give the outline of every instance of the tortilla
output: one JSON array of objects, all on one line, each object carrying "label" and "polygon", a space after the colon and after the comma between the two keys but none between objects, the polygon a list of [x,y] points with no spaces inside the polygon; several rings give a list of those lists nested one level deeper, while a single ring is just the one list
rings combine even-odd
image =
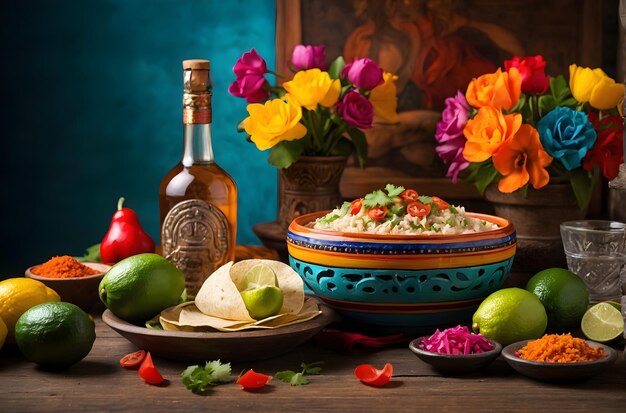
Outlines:
[{"label": "tortilla", "polygon": [[[164,329],[184,331],[199,331],[204,330],[208,327],[221,331],[238,331],[248,329],[267,329],[276,328],[309,320],[321,313],[315,300],[305,300],[303,282],[299,275],[288,265],[277,261],[261,259],[242,260],[235,264],[231,262],[217,269],[203,284],[195,298],[195,302],[184,303],[167,309],[162,312],[159,319]],[[270,266],[276,275],[278,286],[283,290],[283,305],[278,315],[255,321],[249,314],[241,297],[240,291],[244,289],[245,278],[248,271],[253,267],[260,264]]]}]

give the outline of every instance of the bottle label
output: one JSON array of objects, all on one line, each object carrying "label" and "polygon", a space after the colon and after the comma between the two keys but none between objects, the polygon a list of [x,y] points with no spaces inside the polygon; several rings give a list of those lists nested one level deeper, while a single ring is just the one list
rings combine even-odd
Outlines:
[{"label": "bottle label", "polygon": [[208,124],[212,122],[211,110],[208,108],[196,109],[198,108],[183,108],[183,124]]},{"label": "bottle label", "polygon": [[194,297],[206,279],[221,265],[227,253],[229,242],[229,227],[227,218],[223,212],[213,205],[202,200],[196,199],[191,199],[176,204],[168,213],[163,222],[161,238],[162,242],[163,256],[172,261],[179,269],[185,273],[187,293],[189,297]]}]

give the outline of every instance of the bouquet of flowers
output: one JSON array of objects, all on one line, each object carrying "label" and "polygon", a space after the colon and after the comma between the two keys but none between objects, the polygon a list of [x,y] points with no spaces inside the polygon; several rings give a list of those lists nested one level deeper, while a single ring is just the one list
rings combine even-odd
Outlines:
[{"label": "bouquet of flowers", "polygon": [[367,141],[362,130],[373,127],[374,119],[392,123],[397,122],[397,102],[395,76],[382,70],[377,63],[368,58],[362,58],[346,64],[341,56],[327,66],[324,46],[297,45],[293,51],[290,66],[295,73],[292,80],[286,81],[280,86],[270,86],[265,76],[269,73],[283,77],[268,70],[265,60],[253,49],[238,59],[233,69],[237,79],[229,87],[229,94],[244,98],[248,102],[247,111],[249,116],[240,123],[238,129],[247,133],[249,139],[261,150],[271,150],[267,161],[278,168],[287,168],[302,155],[319,156],[348,156],[355,152],[359,165],[363,165],[367,152]]},{"label": "bouquet of flowers", "polygon": [[619,115],[624,97],[624,85],[616,82],[599,69],[584,68],[573,64],[569,66],[569,82],[561,75],[552,78],[545,73],[546,62],[541,55],[529,57],[515,57],[504,62],[504,69],[472,79],[464,95],[461,91],[448,99],[436,132],[437,146],[436,150],[440,158],[449,164],[448,174],[456,184],[459,173],[474,183],[482,194],[489,184],[497,182],[499,191],[506,193],[520,191],[526,196],[529,185],[538,191],[550,182],[570,181],[580,209],[586,208],[590,200],[594,182],[600,172],[608,179],[613,179],[618,173],[619,166],[623,161],[622,119]]}]

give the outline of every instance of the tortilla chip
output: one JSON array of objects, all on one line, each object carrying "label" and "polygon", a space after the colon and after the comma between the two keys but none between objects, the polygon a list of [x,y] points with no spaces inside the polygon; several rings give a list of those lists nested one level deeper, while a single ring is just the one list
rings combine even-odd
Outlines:
[{"label": "tortilla chip", "polygon": [[254,322],[254,318],[251,318],[246,308],[240,293],[231,277],[231,268],[234,264],[230,262],[219,268],[209,276],[203,284],[195,298],[195,303],[197,307],[202,313],[223,319],[241,321]]},{"label": "tortilla chip", "polygon": [[168,330],[187,331],[206,331],[207,327],[220,331],[229,332],[253,329],[273,329],[307,321],[315,317],[321,313],[315,300],[311,299],[307,299],[304,304],[300,313],[296,314],[288,313],[280,314],[261,320],[250,322],[244,322],[232,320],[228,320],[203,314],[193,302],[185,303],[164,310],[161,314],[160,321],[164,328]]}]

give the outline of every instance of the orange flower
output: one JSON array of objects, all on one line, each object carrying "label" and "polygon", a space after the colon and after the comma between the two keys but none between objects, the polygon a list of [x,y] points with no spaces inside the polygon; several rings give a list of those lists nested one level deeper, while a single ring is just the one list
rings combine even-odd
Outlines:
[{"label": "orange flower", "polygon": [[535,189],[539,189],[547,185],[549,181],[549,173],[545,168],[551,163],[553,159],[543,148],[540,141],[538,131],[533,127],[527,124],[523,124],[515,136],[501,145],[500,149],[493,155],[493,162],[495,167],[504,177],[499,181],[498,186],[499,190],[504,193],[511,193],[530,182]]},{"label": "orange flower", "polygon": [[504,115],[501,110],[495,108],[490,106],[483,106],[478,111],[475,117],[467,122],[463,132],[467,140],[463,152],[463,157],[470,162],[482,162],[490,158],[506,140],[516,134],[522,123],[522,118],[521,114],[512,114]]},{"label": "orange flower", "polygon": [[494,73],[486,74],[472,80],[468,86],[466,93],[466,99],[471,106],[478,108],[485,106],[493,106],[498,109],[511,110],[517,103],[520,97],[522,78],[517,68],[513,67],[507,72],[503,72],[500,68]]}]

